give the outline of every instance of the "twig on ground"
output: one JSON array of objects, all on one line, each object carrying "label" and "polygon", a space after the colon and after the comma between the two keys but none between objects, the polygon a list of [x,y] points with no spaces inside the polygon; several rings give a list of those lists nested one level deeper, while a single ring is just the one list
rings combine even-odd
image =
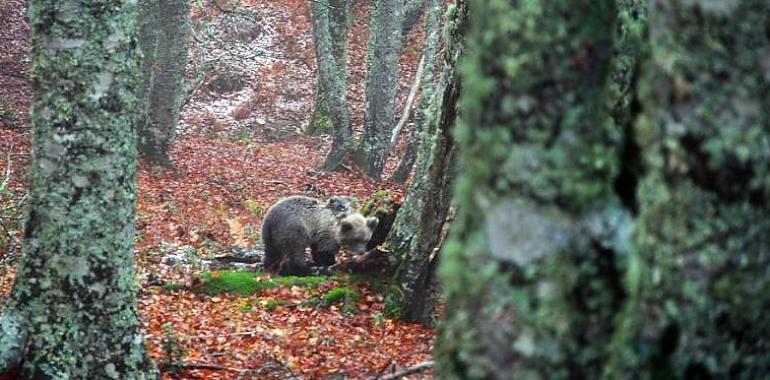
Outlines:
[{"label": "twig on ground", "polygon": [[193,370],[197,369],[216,370],[223,370],[237,372],[241,372],[248,371],[248,369],[244,369],[232,367],[228,367],[215,364],[205,363],[162,363],[158,366],[160,371],[177,370]]},{"label": "twig on ground", "polygon": [[379,377],[376,379],[383,380],[395,380],[399,379],[404,376],[415,373],[424,371],[433,367],[434,363],[433,361],[425,361],[409,367],[403,368],[392,373],[384,376]]},{"label": "twig on ground", "polygon": [[7,160],[5,173],[5,177],[3,181],[0,185],[0,191],[7,188],[10,184],[11,175],[12,171],[12,154],[14,146],[14,142],[11,142],[11,145],[8,151],[7,156]]}]

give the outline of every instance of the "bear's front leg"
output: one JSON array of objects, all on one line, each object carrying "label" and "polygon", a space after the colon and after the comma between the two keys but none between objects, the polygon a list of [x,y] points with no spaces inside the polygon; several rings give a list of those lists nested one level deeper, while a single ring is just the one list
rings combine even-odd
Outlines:
[{"label": "bear's front leg", "polygon": [[278,274],[282,276],[287,276],[291,275],[302,276],[312,275],[313,272],[308,264],[303,257],[298,257],[294,255],[289,255],[282,261],[279,267]]},{"label": "bear's front leg", "polygon": [[336,255],[339,251],[339,247],[332,242],[320,242],[317,244],[311,245],[311,252],[313,261],[316,266],[330,266],[336,264]]}]

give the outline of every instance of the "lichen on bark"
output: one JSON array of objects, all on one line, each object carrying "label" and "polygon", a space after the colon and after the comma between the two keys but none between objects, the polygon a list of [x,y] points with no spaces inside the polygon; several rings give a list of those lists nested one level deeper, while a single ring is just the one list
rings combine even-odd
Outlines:
[{"label": "lichen on bark", "polygon": [[373,4],[369,41],[367,49],[366,74],[366,114],[363,136],[358,147],[358,155],[360,165],[366,174],[373,178],[379,179],[382,175],[389,146],[390,133],[395,123],[395,106],[397,90],[397,70],[401,48],[401,25],[403,18],[404,6],[401,0],[375,0]]},{"label": "lichen on bark", "polygon": [[[405,201],[396,217],[395,223],[386,241],[390,253],[398,258],[399,264],[393,276],[393,286],[387,296],[389,312],[406,320],[432,324],[434,309],[439,294],[435,272],[439,258],[436,251],[440,246],[451,201],[456,170],[457,152],[451,132],[457,117],[457,101],[462,87],[457,69],[458,62],[465,48],[463,39],[467,25],[467,7],[463,1],[458,8],[448,14],[449,19],[447,23],[452,28],[447,30],[440,77],[435,98],[431,97],[422,144],[417,159],[414,179],[410,183]],[[438,18],[440,4],[435,1],[431,16]],[[432,82],[431,76],[426,77]],[[436,41],[431,42],[435,46]]]},{"label": "lichen on bark", "polygon": [[140,3],[142,16],[147,18],[140,20],[140,45],[145,55],[142,68],[143,78],[142,101],[138,129],[138,147],[141,154],[151,163],[161,165],[171,165],[169,153],[172,141],[175,136],[184,94],[185,72],[189,55],[190,19],[191,2],[184,0],[167,1],[151,0],[142,0]]},{"label": "lichen on bark", "polygon": [[644,368],[645,377],[754,379],[766,376],[770,368],[770,320],[766,311],[770,305],[770,278],[766,275],[770,262],[770,160],[770,116],[766,102],[770,89],[770,40],[767,28],[769,17],[767,1],[651,1],[650,14],[651,58],[646,64],[640,87],[644,116],[635,127],[649,173],[641,182],[639,193],[640,214],[635,239],[638,250],[635,304],[635,312],[630,314],[626,336],[626,368]]},{"label": "lichen on bark", "polygon": [[324,120],[331,126],[332,140],[332,145],[321,168],[328,171],[340,169],[352,147],[353,143],[349,112],[346,98],[347,84],[346,78],[347,0],[326,0],[311,3],[314,41],[317,65],[318,82],[315,107],[312,123],[317,128],[324,124],[319,123]]},{"label": "lichen on bark", "polygon": [[[329,96],[340,96],[338,87],[342,88],[342,101],[345,107],[344,112],[348,112],[345,96],[346,92],[347,26],[348,9],[347,0],[330,0],[328,1],[318,1],[311,4],[311,17],[313,21],[313,38],[316,52],[317,70],[317,83],[312,116],[309,124],[305,132],[309,134],[329,134],[333,132],[332,116],[332,112],[328,100]],[[326,84],[330,79],[341,83],[333,84]],[[334,71],[331,73],[321,73],[321,69]],[[323,43],[327,46],[317,46]],[[321,60],[329,61],[323,64]],[[322,56],[325,54],[332,54],[329,56]],[[338,90],[334,94],[332,90]]]},{"label": "lichen on bark", "polygon": [[157,374],[147,354],[139,327],[132,247],[134,232],[136,149],[136,120],[139,61],[135,31],[137,1],[76,1],[32,0],[29,11],[32,30],[32,74],[34,94],[32,110],[33,134],[31,184],[22,259],[17,270],[10,301],[6,309],[23,317],[26,335],[22,372],[27,378],[110,378],[133,379],[157,378]]},{"label": "lichen on bark", "polygon": [[435,63],[435,58],[440,32],[439,26],[442,12],[444,8],[442,2],[435,0],[430,0],[424,5],[429,7],[426,13],[424,30],[426,34],[423,51],[424,65],[421,81],[420,101],[412,117],[413,126],[410,139],[407,143],[407,148],[398,167],[392,177],[393,182],[404,183],[412,170],[421,147],[430,142],[431,136],[430,131],[425,131],[430,107],[434,94],[434,89],[437,85],[434,79]]},{"label": "lichen on bark", "polygon": [[456,192],[459,212],[444,250],[440,271],[447,301],[437,343],[438,374],[442,378],[508,378],[512,375],[534,379],[599,378],[606,360],[615,325],[614,318],[625,298],[619,261],[627,254],[631,217],[613,188],[621,166],[618,147],[624,132],[613,123],[607,100],[617,12],[613,1],[588,0],[539,2],[471,1],[468,52],[463,69],[460,121],[454,132],[461,152],[461,174]]}]

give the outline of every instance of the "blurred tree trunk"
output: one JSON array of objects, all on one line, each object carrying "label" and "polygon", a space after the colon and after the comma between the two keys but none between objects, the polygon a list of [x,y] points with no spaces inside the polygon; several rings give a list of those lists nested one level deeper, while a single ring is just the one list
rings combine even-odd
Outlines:
[{"label": "blurred tree trunk", "polygon": [[346,50],[347,28],[347,0],[313,1],[311,5],[316,58],[318,67],[318,81],[314,113],[310,129],[324,128],[322,124],[327,124],[331,129],[333,140],[332,146],[321,168],[329,171],[338,169],[345,159],[353,144],[350,120],[346,97]]},{"label": "blurred tree trunk", "polygon": [[[460,81],[457,71],[457,63],[464,49],[463,37],[467,23],[467,3],[463,0],[459,0],[449,15],[447,24],[452,26],[447,32],[448,39],[442,57],[443,65],[436,95],[433,99],[429,116],[425,121],[426,128],[417,161],[414,180],[410,184],[406,198],[396,217],[396,221],[386,241],[386,248],[400,261],[393,277],[394,286],[387,296],[388,314],[399,315],[403,320],[431,323],[438,293],[435,272],[438,257],[434,251],[439,248],[452,196],[457,154],[451,131],[457,116],[456,106],[460,91]],[[429,17],[438,19],[440,2],[434,1],[435,8]]]},{"label": "blurred tree trunk", "polygon": [[429,7],[426,17],[425,24],[426,39],[423,54],[425,61],[423,70],[420,102],[412,117],[413,123],[413,127],[409,141],[407,143],[407,148],[398,167],[392,176],[392,180],[397,183],[404,183],[412,169],[416,160],[421,143],[426,138],[423,134],[424,125],[426,122],[426,113],[433,99],[435,83],[434,78],[434,73],[436,49],[439,37],[439,26],[442,13],[444,6],[444,2],[437,0],[430,0],[429,4],[426,3]]},{"label": "blurred tree trunk", "polygon": [[457,194],[459,213],[444,251],[440,271],[447,300],[436,348],[437,376],[443,379],[596,379],[602,376],[618,314],[626,297],[620,264],[628,256],[632,214],[615,190],[624,132],[612,122],[606,97],[612,76],[613,35],[617,26],[614,0],[562,0],[546,2],[471,1],[468,38],[469,54],[464,60],[461,118],[455,133],[461,154]]},{"label": "blurred tree trunk", "polygon": [[[768,316],[770,249],[770,150],[768,4],[760,0],[695,2],[652,0],[650,23],[651,58],[639,72],[639,44],[645,34],[646,5],[643,1],[617,0],[615,13],[610,2],[560,1],[545,7],[533,4],[511,6],[473,2],[470,41],[475,47],[463,80],[467,91],[461,100],[462,120],[457,132],[465,171],[458,188],[460,212],[441,269],[447,296],[446,317],[437,344],[438,375],[445,378],[559,378],[658,379],[761,378],[770,371]],[[606,36],[614,36],[614,49],[607,49]]]},{"label": "blurred tree trunk", "polygon": [[634,238],[639,252],[631,263],[629,281],[632,302],[624,321],[626,329],[618,340],[626,355],[618,375],[640,370],[651,378],[704,379],[765,379],[770,372],[770,217],[770,57],[770,4],[765,0],[692,2],[651,0],[650,13],[651,56],[639,86],[644,116],[637,125],[637,133],[648,173],[640,183],[638,223]]},{"label": "blurred tree trunk", "polygon": [[29,12],[32,31],[32,72],[34,95],[32,110],[33,130],[31,185],[22,259],[17,271],[11,297],[0,320],[0,372],[22,361],[24,378],[43,379],[103,379],[110,378],[133,379],[157,378],[157,374],[146,352],[139,324],[132,245],[134,236],[136,147],[136,91],[139,85],[140,61],[135,39],[136,1],[70,1],[32,0]]},{"label": "blurred tree trunk", "polygon": [[144,76],[143,81],[146,87],[142,89],[144,102],[138,127],[138,151],[151,163],[161,165],[171,165],[169,151],[174,137],[184,94],[185,71],[189,56],[190,14],[191,1],[182,0],[172,0],[161,2],[157,0],[142,0],[140,4],[140,15],[148,18],[140,20],[140,43],[145,55],[142,71]]},{"label": "blurred tree trunk", "polygon": [[375,0],[372,10],[372,17],[367,55],[366,92],[366,114],[363,138],[358,148],[359,164],[366,174],[375,179],[380,179],[389,147],[390,133],[395,123],[395,104],[397,92],[397,71],[401,46],[401,23],[403,19],[403,0]]}]

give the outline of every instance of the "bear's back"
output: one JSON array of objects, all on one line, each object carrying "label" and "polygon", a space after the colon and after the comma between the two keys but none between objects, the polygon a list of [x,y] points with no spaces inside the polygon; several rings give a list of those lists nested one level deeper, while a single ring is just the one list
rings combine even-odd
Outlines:
[{"label": "bear's back", "polygon": [[319,224],[328,224],[332,218],[332,212],[320,201],[313,198],[301,196],[293,196],[282,199],[272,206],[268,211],[263,221],[263,226],[282,225],[282,226],[298,224],[309,230],[315,230],[319,228]]}]

